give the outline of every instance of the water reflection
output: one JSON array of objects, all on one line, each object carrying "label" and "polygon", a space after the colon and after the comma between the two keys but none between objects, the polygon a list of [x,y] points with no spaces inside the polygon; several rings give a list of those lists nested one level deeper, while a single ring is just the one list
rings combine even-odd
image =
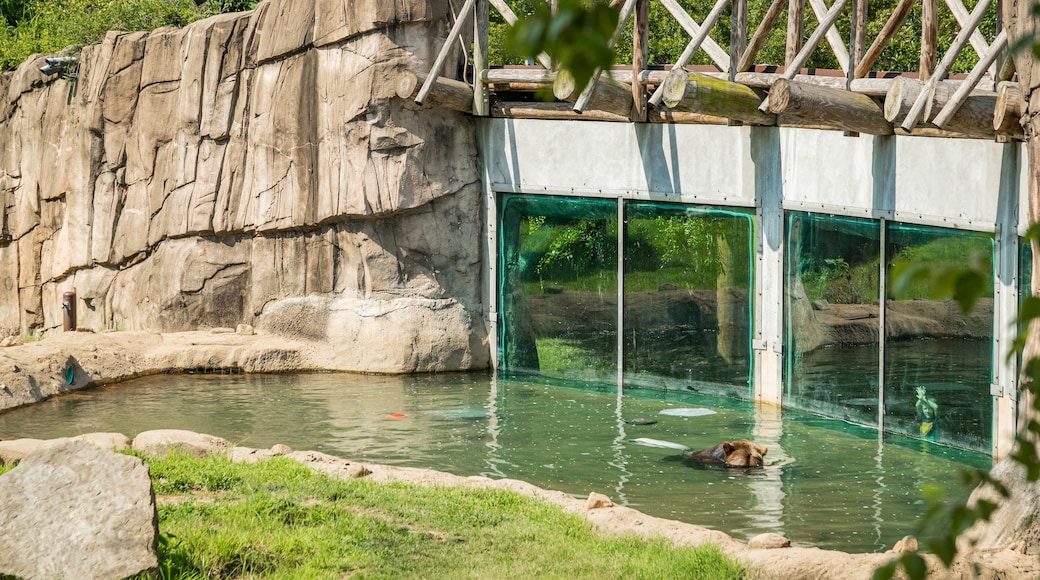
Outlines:
[{"label": "water reflection", "polygon": [[[94,431],[116,431],[132,436],[147,429],[182,428],[218,435],[241,445],[263,448],[281,442],[297,449],[312,449],[360,461],[437,469],[463,475],[516,478],[583,497],[594,491],[651,515],[681,520],[722,530],[744,540],[766,531],[782,532],[798,544],[858,551],[880,551],[912,531],[921,510],[919,487],[925,483],[948,483],[959,465],[989,466],[987,457],[893,435],[880,442],[875,431],[795,411],[682,392],[632,389],[619,398],[614,385],[593,389],[577,389],[462,374],[407,377],[319,374],[292,376],[159,376],[57,398],[26,408],[0,414],[0,437],[52,438]],[[729,439],[749,438],[769,448],[766,467],[759,470],[692,469],[676,460],[676,451],[638,446],[631,440],[644,437],[672,441],[700,450]],[[716,413],[691,417],[660,414],[679,407],[705,407]],[[657,420],[651,426],[625,423],[638,416]]]}]

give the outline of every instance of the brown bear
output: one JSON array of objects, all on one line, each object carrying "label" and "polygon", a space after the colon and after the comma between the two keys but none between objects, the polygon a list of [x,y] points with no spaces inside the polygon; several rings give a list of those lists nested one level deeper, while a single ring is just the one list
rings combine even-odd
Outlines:
[{"label": "brown bear", "polygon": [[698,451],[691,450],[683,453],[682,458],[683,462],[689,465],[723,465],[727,467],[762,467],[764,463],[764,457],[769,449],[758,446],[746,438],[732,441],[727,441],[709,449]]}]

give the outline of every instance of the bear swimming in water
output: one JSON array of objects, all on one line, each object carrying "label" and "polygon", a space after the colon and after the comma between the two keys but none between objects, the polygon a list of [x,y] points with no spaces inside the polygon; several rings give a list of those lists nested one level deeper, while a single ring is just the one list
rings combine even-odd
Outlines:
[{"label": "bear swimming in water", "polygon": [[682,454],[682,461],[689,465],[723,465],[727,467],[762,467],[768,448],[758,446],[746,438],[732,441],[727,441],[709,449],[698,451],[690,450]]}]

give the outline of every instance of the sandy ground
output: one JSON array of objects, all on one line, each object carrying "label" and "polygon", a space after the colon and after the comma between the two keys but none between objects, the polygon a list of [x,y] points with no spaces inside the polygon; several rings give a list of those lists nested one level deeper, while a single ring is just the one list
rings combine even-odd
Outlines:
[{"label": "sandy ground", "polygon": [[[144,332],[68,333],[55,335],[38,342],[0,348],[0,410],[28,404],[65,392],[97,384],[116,382],[150,374],[204,368],[238,367],[247,372],[286,372],[335,368],[323,359],[321,344],[226,330],[162,334]],[[665,537],[679,545],[697,545],[708,541],[719,545],[729,554],[749,564],[756,578],[811,579],[870,579],[874,569],[897,556],[894,552],[879,554],[856,554],[802,547],[757,547],[779,543],[775,537],[754,538],[746,545],[721,532],[694,525],[653,517],[617,504],[589,489],[589,499],[578,499],[561,492],[542,489],[521,481],[456,476],[438,471],[357,463],[315,452],[301,451],[287,454],[314,469],[342,477],[365,476],[377,481],[403,481],[426,485],[459,485],[503,488],[539,498],[586,517],[592,525],[608,533],[626,533]],[[936,558],[927,556],[932,578],[1040,578],[1040,561],[1035,554],[1025,555],[1010,548],[972,552],[954,564],[953,570],[944,569]],[[272,455],[276,452],[235,448],[234,455],[242,461]],[[16,442],[6,441],[10,448]]]}]

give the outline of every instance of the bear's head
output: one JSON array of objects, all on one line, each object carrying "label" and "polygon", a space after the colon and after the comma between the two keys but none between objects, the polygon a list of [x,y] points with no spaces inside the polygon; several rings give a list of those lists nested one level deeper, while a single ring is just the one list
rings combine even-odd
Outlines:
[{"label": "bear's head", "polygon": [[769,449],[758,446],[746,439],[739,439],[741,440],[727,441],[722,444],[725,455],[725,465],[728,467],[760,467],[764,465],[764,457]]}]

